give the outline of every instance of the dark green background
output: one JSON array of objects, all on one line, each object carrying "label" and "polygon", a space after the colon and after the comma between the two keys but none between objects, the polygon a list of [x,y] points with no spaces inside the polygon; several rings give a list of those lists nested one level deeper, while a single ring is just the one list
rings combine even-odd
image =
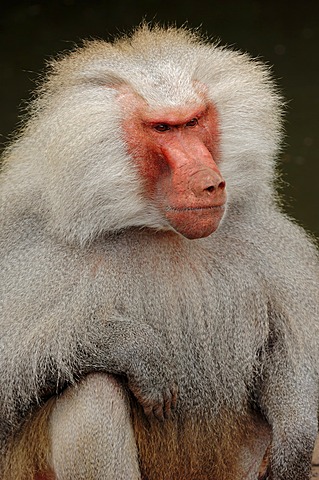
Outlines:
[{"label": "dark green background", "polygon": [[6,144],[10,132],[17,126],[18,116],[23,106],[22,100],[28,99],[40,72],[44,69],[45,61],[59,51],[68,49],[83,38],[107,38],[111,35],[130,29],[143,19],[164,22],[175,22],[180,25],[186,22],[193,27],[202,26],[203,31],[227,44],[248,52],[272,65],[280,89],[288,101],[285,145],[280,160],[283,182],[282,191],[285,201],[285,209],[310,231],[319,234],[319,116],[319,1],[264,1],[168,0],[141,0],[85,1],[77,0],[30,2],[0,1],[0,102],[1,106],[0,135],[1,149]]}]

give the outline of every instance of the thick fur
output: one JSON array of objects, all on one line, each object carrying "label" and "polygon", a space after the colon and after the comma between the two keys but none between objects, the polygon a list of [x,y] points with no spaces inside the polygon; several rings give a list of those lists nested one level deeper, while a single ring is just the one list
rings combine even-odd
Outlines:
[{"label": "thick fur", "polygon": [[[115,462],[101,461],[101,471],[85,479],[137,479],[134,449],[138,447],[140,472],[142,480],[198,480],[255,479],[271,433],[270,476],[272,480],[308,480],[310,473],[310,459],[317,431],[318,373],[319,268],[317,251],[305,233],[282,214],[276,204],[273,181],[280,136],[280,98],[275,91],[266,68],[245,55],[205,42],[186,30],[141,28],[131,37],[111,43],[92,42],[52,64],[51,71],[33,105],[29,121],[15,142],[7,150],[0,182],[1,206],[0,245],[0,423],[1,479],[30,480],[43,469],[43,458],[47,458],[47,472],[54,470],[54,419],[59,417],[59,399],[52,414],[52,399],[67,387],[61,408],[71,409],[87,399],[88,390],[97,406],[94,422],[101,427],[103,414],[110,415],[108,403],[100,404],[100,386],[95,388],[91,376],[79,383],[76,396],[71,387],[89,372],[113,373],[123,394],[112,393],[113,377],[105,376],[105,394],[133,417],[127,420],[127,433],[134,426],[135,438],[123,452],[125,443],[115,431],[104,454],[131,466],[131,475],[115,472]],[[153,203],[145,197],[136,169],[127,152],[121,126],[124,113],[117,103],[118,86],[127,84],[153,108],[187,105],[197,99],[196,81],[206,86],[208,98],[218,107],[221,132],[221,173],[226,181],[229,200],[225,218],[217,232],[207,238],[189,241],[172,231]],[[162,423],[155,419],[147,420],[131,391],[131,384],[137,385],[143,398],[154,399],[175,381],[180,392],[174,417]],[[90,444],[78,458],[73,472],[59,474],[58,479],[76,478],[82,463],[98,462],[101,454],[98,441],[95,450]],[[37,455],[26,439],[38,433],[43,452]],[[80,430],[93,424],[88,416],[76,416]]]}]

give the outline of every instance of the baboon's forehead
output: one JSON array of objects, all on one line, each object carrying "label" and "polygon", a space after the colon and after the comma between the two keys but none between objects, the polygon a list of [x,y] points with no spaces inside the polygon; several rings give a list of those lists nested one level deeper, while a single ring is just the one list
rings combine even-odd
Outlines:
[{"label": "baboon's forehead", "polygon": [[136,92],[151,104],[155,103],[166,104],[170,106],[196,101],[198,97],[198,85],[195,89],[195,80],[201,81],[200,66],[203,61],[203,55],[198,55],[207,48],[189,40],[181,33],[172,34],[170,43],[165,36],[159,35],[148,32],[138,32],[131,41],[119,42],[112,45],[105,42],[96,42],[88,43],[85,48],[76,54],[80,70],[88,76],[92,73],[98,83],[102,83],[106,76],[117,77],[126,84],[130,84]]}]

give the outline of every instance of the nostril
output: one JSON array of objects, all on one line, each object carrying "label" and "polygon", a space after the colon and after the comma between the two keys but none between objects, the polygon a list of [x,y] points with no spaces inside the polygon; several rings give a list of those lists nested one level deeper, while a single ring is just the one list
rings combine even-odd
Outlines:
[{"label": "nostril", "polygon": [[216,186],[212,185],[204,189],[208,192],[211,193],[215,191],[217,187],[217,191],[218,190],[224,190],[226,186],[226,182],[225,181],[221,181],[217,186],[216,188]]}]

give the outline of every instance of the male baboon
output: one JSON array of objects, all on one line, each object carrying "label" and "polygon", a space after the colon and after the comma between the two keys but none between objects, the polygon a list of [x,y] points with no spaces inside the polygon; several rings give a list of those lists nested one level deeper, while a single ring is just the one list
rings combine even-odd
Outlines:
[{"label": "male baboon", "polygon": [[54,63],[32,108],[30,118],[17,140],[6,150],[1,182],[0,260],[1,264],[0,415],[1,480],[57,479],[62,480],[256,480],[265,450],[269,450],[268,478],[275,480],[307,480],[310,475],[310,459],[317,432],[318,383],[318,257],[313,243],[278,208],[273,184],[275,159],[280,141],[280,101],[266,67],[235,51],[212,45],[186,30],[141,27],[130,37],[110,43],[94,40]]}]

